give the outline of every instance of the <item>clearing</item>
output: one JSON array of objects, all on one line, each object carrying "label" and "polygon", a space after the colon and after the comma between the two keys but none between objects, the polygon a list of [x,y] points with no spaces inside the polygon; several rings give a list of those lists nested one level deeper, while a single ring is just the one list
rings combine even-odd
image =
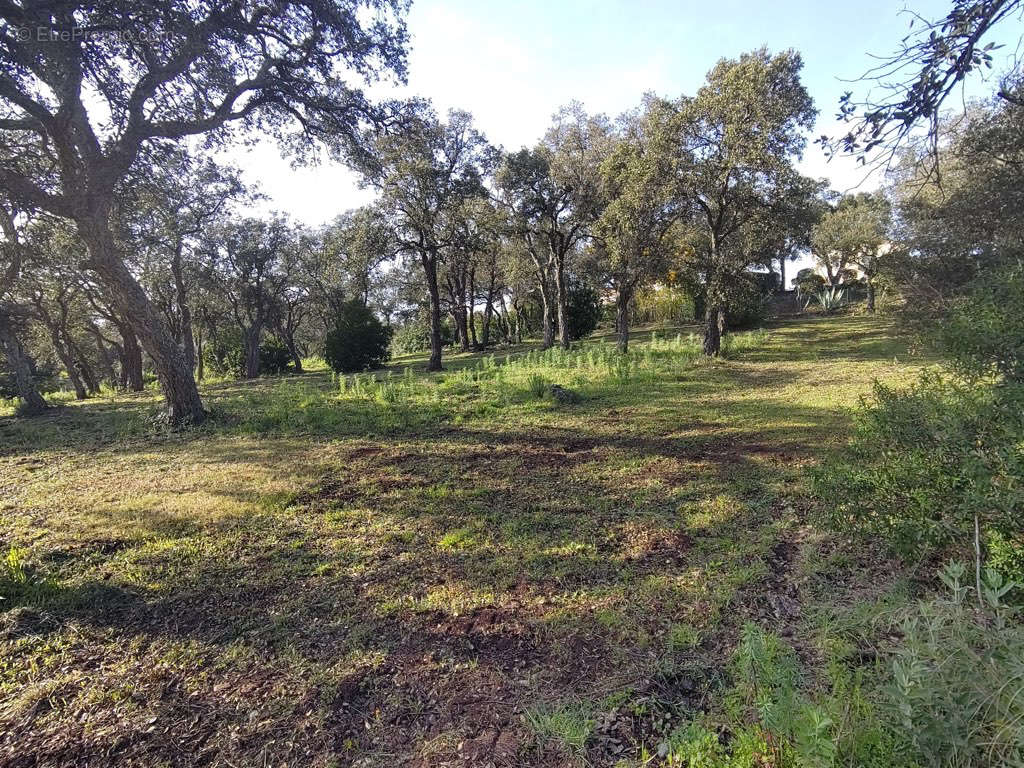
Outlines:
[{"label": "clearing", "polygon": [[[757,622],[793,643],[812,683],[823,665],[837,609],[878,597],[887,565],[844,549],[814,528],[804,470],[848,434],[853,408],[875,380],[908,381],[920,367],[883,319],[852,317],[786,320],[765,331],[733,336],[725,359],[707,363],[683,330],[639,334],[625,364],[599,339],[573,351],[465,356],[448,361],[449,371],[431,377],[396,362],[388,379],[360,376],[342,391],[327,373],[208,385],[203,394],[215,418],[199,431],[165,433],[150,420],[158,405],[153,392],[70,405],[54,416],[28,421],[0,416],[0,594],[0,766],[247,766],[638,765],[651,758],[663,736],[695,714],[718,711],[729,685],[728,663],[745,621]],[[560,405],[545,394],[552,382],[574,389],[582,401]]]}]

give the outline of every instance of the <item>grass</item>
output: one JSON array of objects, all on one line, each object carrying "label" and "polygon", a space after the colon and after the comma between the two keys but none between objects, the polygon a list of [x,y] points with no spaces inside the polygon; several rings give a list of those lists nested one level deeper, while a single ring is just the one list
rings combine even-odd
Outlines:
[{"label": "grass", "polygon": [[[705,362],[687,329],[662,329],[640,336],[623,359],[601,338],[568,352],[529,348],[455,357],[441,374],[425,375],[419,358],[403,357],[383,373],[336,379],[321,369],[299,376],[211,384],[202,392],[215,417],[200,429],[172,433],[155,424],[156,394],[104,396],[35,420],[0,418],[0,764],[291,765],[658,764],[658,745],[693,722],[727,717],[730,659],[748,621],[783,631],[813,680],[826,681],[838,639],[858,632],[857,611],[901,587],[882,560],[830,541],[812,526],[804,470],[847,436],[852,409],[877,377],[893,384],[912,379],[920,365],[882,319],[838,317],[786,322],[764,331],[730,337],[723,360]],[[563,405],[548,396],[551,383],[574,390],[579,402]]]}]

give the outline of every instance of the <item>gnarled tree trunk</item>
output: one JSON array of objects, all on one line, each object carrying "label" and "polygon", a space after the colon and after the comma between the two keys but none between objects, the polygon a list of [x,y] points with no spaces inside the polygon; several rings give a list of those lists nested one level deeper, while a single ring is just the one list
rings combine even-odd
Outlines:
[{"label": "gnarled tree trunk", "polygon": [[8,317],[0,312],[0,347],[3,351],[9,368],[13,376],[17,390],[25,405],[22,411],[25,415],[35,415],[48,410],[49,406],[39,392],[32,375],[32,367],[28,357]]},{"label": "gnarled tree trunk", "polygon": [[142,288],[125,265],[117,249],[105,215],[77,218],[78,229],[89,250],[91,260],[89,267],[96,272],[153,361],[168,408],[168,421],[173,424],[199,424],[206,416],[191,369],[187,364],[182,351]]}]

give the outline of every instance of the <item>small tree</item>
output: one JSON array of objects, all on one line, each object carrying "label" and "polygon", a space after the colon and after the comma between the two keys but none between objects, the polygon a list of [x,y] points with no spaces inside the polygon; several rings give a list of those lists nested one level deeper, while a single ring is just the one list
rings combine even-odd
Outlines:
[{"label": "small tree", "polygon": [[845,275],[847,265],[852,264],[860,268],[864,276],[867,289],[867,307],[869,312],[875,312],[875,282],[880,264],[888,245],[887,237],[891,216],[891,205],[883,196],[869,193],[860,193],[844,197],[833,211],[826,213],[812,231],[812,243],[816,258],[827,271],[830,286],[835,288],[842,282],[847,282]]},{"label": "small tree", "polygon": [[596,289],[578,279],[572,278],[568,281],[567,302],[567,318],[569,338],[574,341],[590,335],[598,326],[602,314],[601,297]]},{"label": "small tree", "polygon": [[384,325],[362,301],[354,299],[340,304],[333,328],[328,332],[325,342],[324,359],[336,373],[351,373],[380,367],[388,358],[392,330]]}]

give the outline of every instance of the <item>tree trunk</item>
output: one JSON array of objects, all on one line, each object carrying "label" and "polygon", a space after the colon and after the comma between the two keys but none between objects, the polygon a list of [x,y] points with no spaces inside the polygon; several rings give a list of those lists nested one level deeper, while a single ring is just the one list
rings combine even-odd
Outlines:
[{"label": "tree trunk", "polygon": [[708,356],[719,356],[721,349],[721,341],[724,313],[717,299],[713,300],[709,295],[705,316],[705,326],[703,344],[703,353]]},{"label": "tree trunk", "polygon": [[542,349],[546,349],[554,345],[555,329],[553,319],[553,315],[552,298],[550,288],[546,281],[541,281],[541,288],[542,312],[542,326],[543,332]]},{"label": "tree trunk", "polygon": [[468,326],[471,344],[474,349],[478,350],[483,349],[477,337],[475,317],[475,303],[476,299],[475,284],[475,268],[468,269],[468,301],[467,305],[468,317]]},{"label": "tree trunk", "polygon": [[437,263],[435,254],[424,248],[421,252],[421,262],[423,266],[429,295],[430,337],[430,345],[431,351],[427,366],[428,371],[443,371],[442,363],[441,311],[440,296],[437,278]]},{"label": "tree trunk", "polygon": [[58,332],[51,329],[51,339],[56,353],[61,362],[64,366],[69,379],[75,392],[75,396],[76,400],[83,400],[87,399],[88,395],[77,368],[76,362],[60,338]]},{"label": "tree trunk", "polygon": [[569,349],[570,345],[567,302],[567,288],[565,278],[565,272],[564,259],[558,259],[556,263],[555,276],[555,285],[559,343],[565,349]]},{"label": "tree trunk", "polygon": [[135,333],[129,324],[125,323],[118,326],[122,339],[122,353],[121,357],[122,373],[122,387],[128,391],[139,392],[143,391],[144,385],[142,351]]},{"label": "tree trunk", "polygon": [[494,313],[493,298],[489,295],[484,308],[483,325],[482,329],[481,348],[486,350],[490,341],[490,330],[492,319]]},{"label": "tree trunk", "polygon": [[201,322],[197,327],[196,340],[196,375],[198,381],[203,381],[205,371],[204,362],[203,339],[203,327]]},{"label": "tree trunk", "polygon": [[467,322],[469,333],[471,346],[477,350],[483,349],[477,338],[475,318],[472,306],[469,306],[467,313]]},{"label": "tree trunk", "polygon": [[616,308],[617,348],[621,354],[627,354],[630,335],[630,330],[628,310],[630,297],[630,289],[625,285],[620,285],[617,293]]},{"label": "tree trunk", "polygon": [[3,350],[9,368],[13,376],[16,387],[25,405],[22,412],[26,415],[35,415],[48,410],[49,406],[39,392],[32,375],[32,367],[22,345],[6,315],[0,314],[0,346]]},{"label": "tree trunk", "polygon": [[247,329],[244,330],[244,363],[243,374],[245,379],[254,379],[258,377],[260,373],[260,343],[262,332],[262,325],[258,323]]},{"label": "tree trunk", "polygon": [[100,393],[100,383],[87,358],[80,347],[70,336],[66,336],[66,342],[71,353],[75,360],[81,377],[85,384],[87,390],[90,395],[95,395]]},{"label": "tree trunk", "polygon": [[103,375],[112,387],[116,387],[117,383],[114,367],[114,360],[98,327],[94,324],[90,323],[87,328],[88,332],[92,335],[96,343],[99,352]]},{"label": "tree trunk", "polygon": [[285,335],[284,337],[286,345],[293,362],[295,373],[303,373],[302,357],[298,350],[292,335]]},{"label": "tree trunk", "polygon": [[172,260],[172,272],[175,284],[175,299],[179,320],[181,339],[181,347],[185,363],[189,371],[194,371],[196,364],[196,357],[191,314],[187,299],[187,294],[184,281],[181,260],[182,243],[178,242]]},{"label": "tree trunk", "polygon": [[152,359],[158,375],[168,409],[168,421],[176,425],[201,423],[206,417],[192,371],[187,365],[182,351],[142,288],[125,265],[119,253],[105,215],[95,213],[90,217],[82,217],[77,220],[79,232],[88,248],[91,258],[90,268],[96,272]]},{"label": "tree trunk", "polygon": [[875,287],[872,279],[869,278],[867,282],[867,311],[873,314],[875,311]]},{"label": "tree trunk", "polygon": [[780,256],[780,291],[786,291],[786,260],[785,256]]}]

